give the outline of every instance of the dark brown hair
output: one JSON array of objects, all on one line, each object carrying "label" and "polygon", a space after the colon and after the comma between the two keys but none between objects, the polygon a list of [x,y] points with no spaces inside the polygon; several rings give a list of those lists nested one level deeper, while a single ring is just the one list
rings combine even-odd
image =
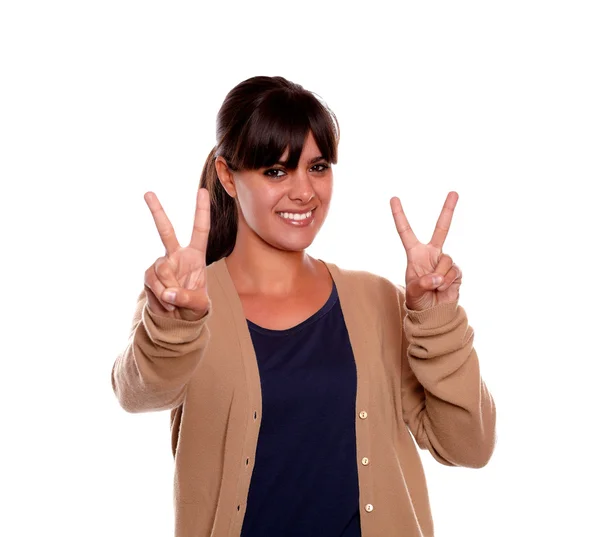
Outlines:
[{"label": "dark brown hair", "polygon": [[237,231],[237,211],[234,199],[226,192],[217,176],[215,158],[222,156],[231,170],[253,170],[274,165],[288,148],[289,154],[285,164],[286,168],[293,169],[297,167],[306,136],[311,131],[324,159],[333,164],[337,163],[337,149],[339,141],[339,126],[336,116],[317,95],[282,77],[256,76],[241,82],[228,93],[217,115],[216,128],[217,143],[206,159],[201,175],[200,186],[209,189],[211,204],[211,224],[206,255],[207,265],[229,255],[235,246]]}]

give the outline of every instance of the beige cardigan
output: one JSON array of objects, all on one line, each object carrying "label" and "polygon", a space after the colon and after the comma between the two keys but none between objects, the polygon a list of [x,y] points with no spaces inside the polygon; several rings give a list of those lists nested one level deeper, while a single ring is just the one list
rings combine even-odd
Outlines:
[{"label": "beige cardigan", "polygon": [[[356,438],[362,537],[417,537],[434,535],[425,476],[413,436],[420,448],[427,449],[442,464],[478,468],[488,463],[495,445],[495,403],[480,376],[478,358],[473,345],[473,333],[463,308],[454,302],[419,312],[405,309],[404,288],[370,272],[345,270],[331,263],[326,264],[336,284],[357,367]],[[207,267],[210,312],[198,322],[173,319],[154,314],[146,306],[145,292],[141,292],[128,345],[115,361],[112,371],[112,386],[121,406],[128,412],[171,410],[172,447],[175,460],[174,492],[175,537],[238,537],[241,532],[261,421],[261,388],[257,362],[242,306],[223,258]]]}]

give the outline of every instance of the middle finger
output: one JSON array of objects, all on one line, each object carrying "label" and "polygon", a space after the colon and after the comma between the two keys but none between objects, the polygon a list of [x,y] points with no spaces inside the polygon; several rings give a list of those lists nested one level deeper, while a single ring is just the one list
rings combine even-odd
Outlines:
[{"label": "middle finger", "polygon": [[437,222],[430,244],[438,248],[442,249],[443,246],[449,231],[453,215],[458,199],[458,194],[455,192],[450,192],[447,197],[440,215]]}]

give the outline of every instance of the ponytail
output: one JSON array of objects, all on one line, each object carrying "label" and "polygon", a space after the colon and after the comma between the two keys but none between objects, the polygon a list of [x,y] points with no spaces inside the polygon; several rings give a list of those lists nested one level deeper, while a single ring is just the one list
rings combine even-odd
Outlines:
[{"label": "ponytail", "polygon": [[216,154],[216,146],[208,155],[201,174],[200,183],[200,188],[206,188],[210,195],[210,212],[211,223],[208,240],[206,256],[206,266],[227,256],[232,252],[235,245],[237,233],[237,210],[234,200],[224,189],[218,177],[215,164]]}]

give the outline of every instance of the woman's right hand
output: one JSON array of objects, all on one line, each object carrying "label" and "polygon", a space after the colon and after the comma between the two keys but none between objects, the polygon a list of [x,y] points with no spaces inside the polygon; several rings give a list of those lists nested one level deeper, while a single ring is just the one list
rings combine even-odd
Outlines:
[{"label": "woman's right hand", "polygon": [[166,255],[157,259],[145,272],[144,282],[149,308],[154,313],[169,317],[192,321],[201,319],[208,311],[210,302],[207,292],[206,269],[206,254],[210,225],[210,200],[208,191],[201,187],[198,191],[193,231],[189,246],[182,248],[179,244],[172,225],[154,192],[147,192],[144,198],[151,212],[161,239],[166,249]]}]

